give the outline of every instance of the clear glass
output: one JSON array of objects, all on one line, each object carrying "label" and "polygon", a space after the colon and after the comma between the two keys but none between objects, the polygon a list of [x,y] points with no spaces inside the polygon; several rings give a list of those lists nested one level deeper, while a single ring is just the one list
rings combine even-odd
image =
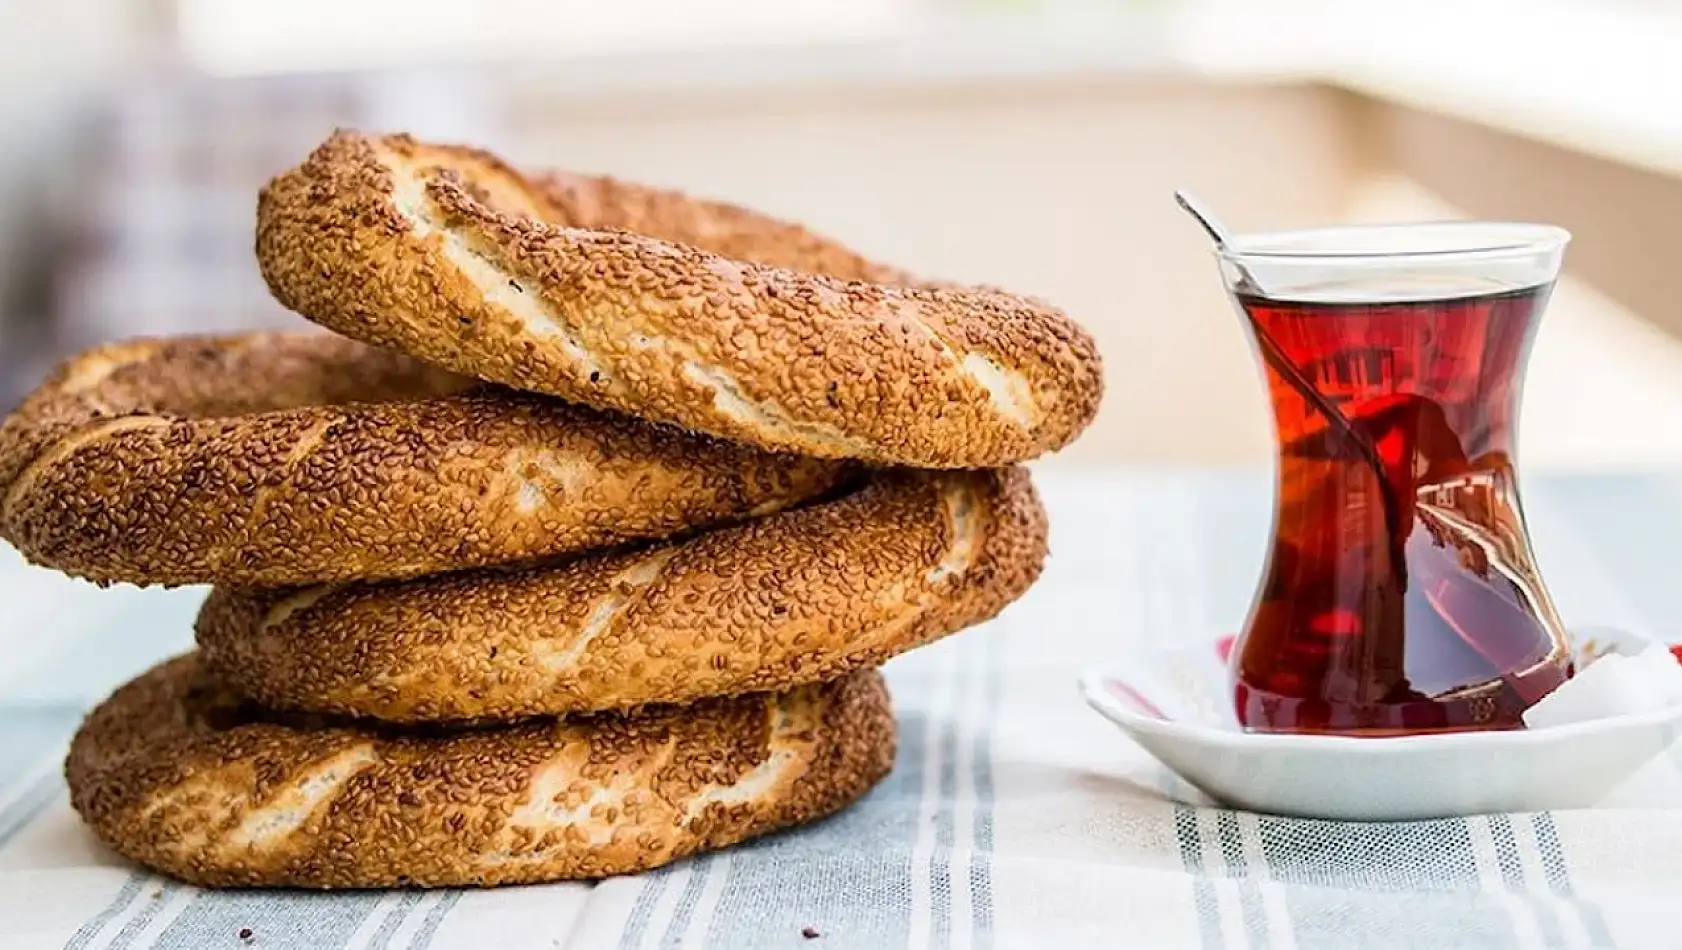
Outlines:
[{"label": "clear glass", "polygon": [[1239,719],[1251,730],[1380,736],[1439,731],[1522,728],[1521,713],[1571,675],[1563,628],[1538,573],[1523,518],[1516,469],[1516,428],[1525,362],[1570,236],[1561,229],[1538,225],[1474,222],[1319,229],[1240,237],[1218,253],[1221,269],[1261,361],[1278,440],[1273,542],[1250,615],[1232,653],[1232,682]]}]

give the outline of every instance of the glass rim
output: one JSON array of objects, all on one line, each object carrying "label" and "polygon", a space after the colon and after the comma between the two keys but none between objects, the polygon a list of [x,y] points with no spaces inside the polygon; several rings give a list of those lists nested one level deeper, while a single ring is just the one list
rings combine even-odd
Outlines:
[{"label": "glass rim", "polygon": [[1267,260],[1273,262],[1439,260],[1469,260],[1522,256],[1559,250],[1571,241],[1571,232],[1557,226],[1530,222],[1479,220],[1443,220],[1316,227],[1238,234],[1216,250],[1217,256],[1228,261]]}]

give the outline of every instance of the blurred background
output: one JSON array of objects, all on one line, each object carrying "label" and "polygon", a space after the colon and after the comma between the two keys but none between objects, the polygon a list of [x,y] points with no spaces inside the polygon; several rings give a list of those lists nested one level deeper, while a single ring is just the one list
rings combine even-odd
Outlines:
[{"label": "blurred background", "polygon": [[1056,301],[1098,335],[1109,373],[1106,406],[1090,434],[1058,463],[1227,464],[1265,460],[1272,439],[1256,368],[1200,234],[1173,206],[1172,189],[1192,188],[1239,231],[1369,220],[1474,216],[1546,220],[1577,236],[1532,362],[1522,436],[1526,467],[1634,467],[1682,464],[1682,309],[1675,301],[1682,221],[1682,9],[1679,0],[1459,0],[1455,2],[1123,0],[4,0],[0,23],[0,402],[10,406],[62,355],[106,339],[141,334],[297,324],[266,296],[251,256],[255,190],[340,124],[476,142],[524,164],[600,172],[738,201],[812,227],[926,276],[994,284]]}]

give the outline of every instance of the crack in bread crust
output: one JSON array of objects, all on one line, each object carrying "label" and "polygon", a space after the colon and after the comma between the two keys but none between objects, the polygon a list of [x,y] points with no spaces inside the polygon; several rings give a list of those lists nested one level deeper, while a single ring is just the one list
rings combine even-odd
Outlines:
[{"label": "crack in bread crust", "polygon": [[221,860],[237,860],[249,856],[259,856],[285,847],[289,839],[336,797],[357,774],[378,764],[379,758],[371,743],[347,749],[314,766],[299,771],[289,785],[261,804],[247,810],[236,826],[221,836],[215,847]]},{"label": "crack in bread crust", "polygon": [[563,645],[544,642],[534,653],[544,667],[558,673],[569,670],[588,649],[595,639],[614,626],[638,595],[655,583],[665,567],[677,553],[675,549],[668,548],[656,551],[622,571],[609,581],[607,594],[591,608],[582,627]]},{"label": "crack in bread crust", "polygon": [[966,472],[901,471],[875,474],[864,486],[839,497],[641,550],[586,555],[560,563],[461,573],[394,583],[345,585],[311,599],[308,611],[279,612],[299,593],[216,588],[203,605],[195,631],[207,665],[235,688],[270,707],[407,722],[504,719],[532,715],[564,715],[788,688],[870,666],[994,616],[1028,589],[1042,569],[1047,539],[1045,516],[1025,469]]},{"label": "crack in bread crust", "polygon": [[518,392],[480,386],[402,356],[325,334],[254,333],[113,344],[69,360],[0,424],[0,535],[37,563],[101,583],[277,585],[415,576],[557,555],[667,535],[780,509],[832,488],[849,475],[845,464],[768,453]]},{"label": "crack in bread crust", "polygon": [[258,485],[252,497],[240,527],[230,539],[232,543],[221,546],[215,554],[216,570],[220,573],[228,563],[240,557],[242,552],[253,548],[252,537],[254,526],[259,523],[268,504],[289,482],[298,468],[322,443],[324,437],[333,427],[335,420],[330,418],[321,420],[299,436],[281,464],[274,483],[265,482]]},{"label": "crack in bread crust", "polygon": [[710,390],[713,395],[712,406],[735,423],[769,433],[785,443],[823,446],[827,454],[842,456],[869,452],[871,446],[864,440],[847,436],[836,427],[817,422],[803,422],[792,417],[784,410],[769,402],[757,401],[744,394],[740,382],[722,368],[704,365],[694,360],[685,360],[681,366],[684,377]]},{"label": "crack in bread crust", "polygon": [[1060,448],[1078,435],[1096,414],[1103,388],[1101,362],[1090,335],[1060,311],[1039,300],[987,289],[920,283],[784,222],[670,192],[568,175],[525,178],[484,152],[342,131],[263,189],[259,204],[258,257],[276,298],[313,321],[358,339],[403,350],[454,371],[779,451],[928,468],[999,467]]},{"label": "crack in bread crust", "polygon": [[895,752],[895,729],[884,681],[874,669],[774,696],[762,694],[564,722],[535,721],[492,728],[403,732],[332,722],[296,723],[257,711],[208,677],[192,654],[166,662],[120,688],[88,716],[72,743],[65,769],[73,807],[108,846],[149,868],[201,886],[340,888],[482,886],[605,877],[636,872],[830,814],[859,798],[890,770]]},{"label": "crack in bread crust", "polygon": [[169,420],[151,416],[133,416],[100,422],[65,437],[50,449],[30,461],[6,491],[0,503],[0,518],[10,519],[44,473],[67,460],[76,453],[121,433],[170,426]]},{"label": "crack in bread crust", "polygon": [[391,170],[393,179],[392,201],[399,214],[407,221],[414,236],[422,241],[435,237],[446,259],[457,268],[465,279],[473,283],[489,304],[501,309],[536,337],[557,339],[580,375],[606,374],[609,384],[612,378],[574,333],[564,316],[547,307],[530,293],[494,259],[494,249],[478,245],[440,219],[433,207],[428,187],[417,169],[389,152],[383,152],[381,158]]}]

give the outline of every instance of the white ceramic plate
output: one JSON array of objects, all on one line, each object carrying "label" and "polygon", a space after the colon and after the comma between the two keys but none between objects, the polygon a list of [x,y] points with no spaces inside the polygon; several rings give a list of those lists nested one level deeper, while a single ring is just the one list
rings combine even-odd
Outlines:
[{"label": "white ceramic plate", "polygon": [[[1253,733],[1242,731],[1233,712],[1225,662],[1231,637],[1190,648],[1137,652],[1112,668],[1089,671],[1079,683],[1086,701],[1184,780],[1222,804],[1251,811],[1346,820],[1406,820],[1497,812],[1518,812],[1590,807],[1682,735],[1682,706],[1540,729],[1377,738]],[[1637,653],[1651,641],[1620,631],[1597,629],[1576,633],[1572,647],[1580,665],[1608,652]]]}]

